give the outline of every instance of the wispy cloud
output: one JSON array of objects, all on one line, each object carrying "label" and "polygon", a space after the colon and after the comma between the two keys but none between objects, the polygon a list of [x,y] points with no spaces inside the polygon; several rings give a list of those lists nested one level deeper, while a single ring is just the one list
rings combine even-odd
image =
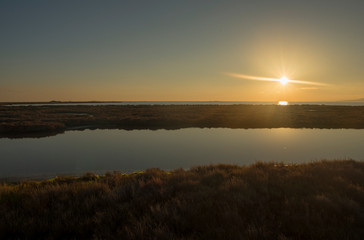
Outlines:
[{"label": "wispy cloud", "polygon": [[[281,79],[275,78],[271,78],[255,76],[246,75],[234,73],[230,73],[224,72],[222,74],[232,77],[237,78],[248,80],[261,81],[267,81],[280,82],[283,80]],[[289,79],[285,81],[288,83],[292,83],[303,84],[321,86],[328,86],[329,84],[322,83],[318,82],[314,82],[298,80],[293,80]]]}]

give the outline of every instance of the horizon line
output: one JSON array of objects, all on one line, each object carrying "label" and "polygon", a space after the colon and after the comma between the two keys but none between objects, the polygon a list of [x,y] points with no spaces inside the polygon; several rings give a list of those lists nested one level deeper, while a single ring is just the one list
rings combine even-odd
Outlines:
[{"label": "horizon line", "polygon": [[[51,100],[49,101],[0,101],[0,104],[19,103],[55,103],[53,104],[62,103],[110,103],[141,102],[277,102],[282,100],[88,100],[84,101],[72,100]],[[285,100],[285,101],[290,102],[364,102],[364,98],[358,98],[360,99],[348,100],[318,100],[302,101],[303,100],[296,101],[292,100],[294,101]]]}]

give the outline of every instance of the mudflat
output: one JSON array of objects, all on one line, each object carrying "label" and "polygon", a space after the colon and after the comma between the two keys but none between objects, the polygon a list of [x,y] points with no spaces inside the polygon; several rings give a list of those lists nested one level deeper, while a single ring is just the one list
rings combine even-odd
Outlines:
[{"label": "mudflat", "polygon": [[283,128],[341,128],[364,129],[364,106],[339,106],[317,105],[290,105],[286,106],[268,105],[133,105],[119,106],[115,105],[99,106],[72,105],[52,106],[2,106],[0,108],[0,137],[38,137],[54,135],[69,130],[98,129],[174,129],[194,127],[199,128]]}]

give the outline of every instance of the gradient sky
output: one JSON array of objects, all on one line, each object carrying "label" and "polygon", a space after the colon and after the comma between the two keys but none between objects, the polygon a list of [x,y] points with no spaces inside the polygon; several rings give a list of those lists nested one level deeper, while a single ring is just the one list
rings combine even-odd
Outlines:
[{"label": "gradient sky", "polygon": [[[219,0],[199,1],[195,0],[95,1],[88,0],[36,1],[0,0],[0,101],[44,101],[57,100],[68,101],[109,100],[132,101],[140,100],[159,101],[276,101],[280,100],[297,101],[330,101],[364,98],[364,1],[237,1]],[[226,72],[273,78],[280,78],[283,74],[292,79],[330,84],[326,86],[314,86],[295,84],[283,86],[276,82],[267,82],[238,79],[224,74]]]}]

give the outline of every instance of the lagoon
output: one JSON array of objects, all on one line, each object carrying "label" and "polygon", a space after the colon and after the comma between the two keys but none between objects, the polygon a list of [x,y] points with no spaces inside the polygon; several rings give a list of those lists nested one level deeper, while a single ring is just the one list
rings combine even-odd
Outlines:
[{"label": "lagoon", "polygon": [[265,129],[192,128],[187,128],[178,130],[95,130],[71,131],[55,136],[43,138],[0,139],[0,178],[15,177],[49,177],[57,175],[77,175],[89,171],[100,173],[115,170],[125,172],[139,171],[154,167],[163,169],[188,168],[192,166],[223,163],[229,164],[248,165],[258,161],[273,161],[289,163],[301,163],[324,159],[347,159],[364,160],[364,130],[344,129],[295,129],[287,128]]}]

